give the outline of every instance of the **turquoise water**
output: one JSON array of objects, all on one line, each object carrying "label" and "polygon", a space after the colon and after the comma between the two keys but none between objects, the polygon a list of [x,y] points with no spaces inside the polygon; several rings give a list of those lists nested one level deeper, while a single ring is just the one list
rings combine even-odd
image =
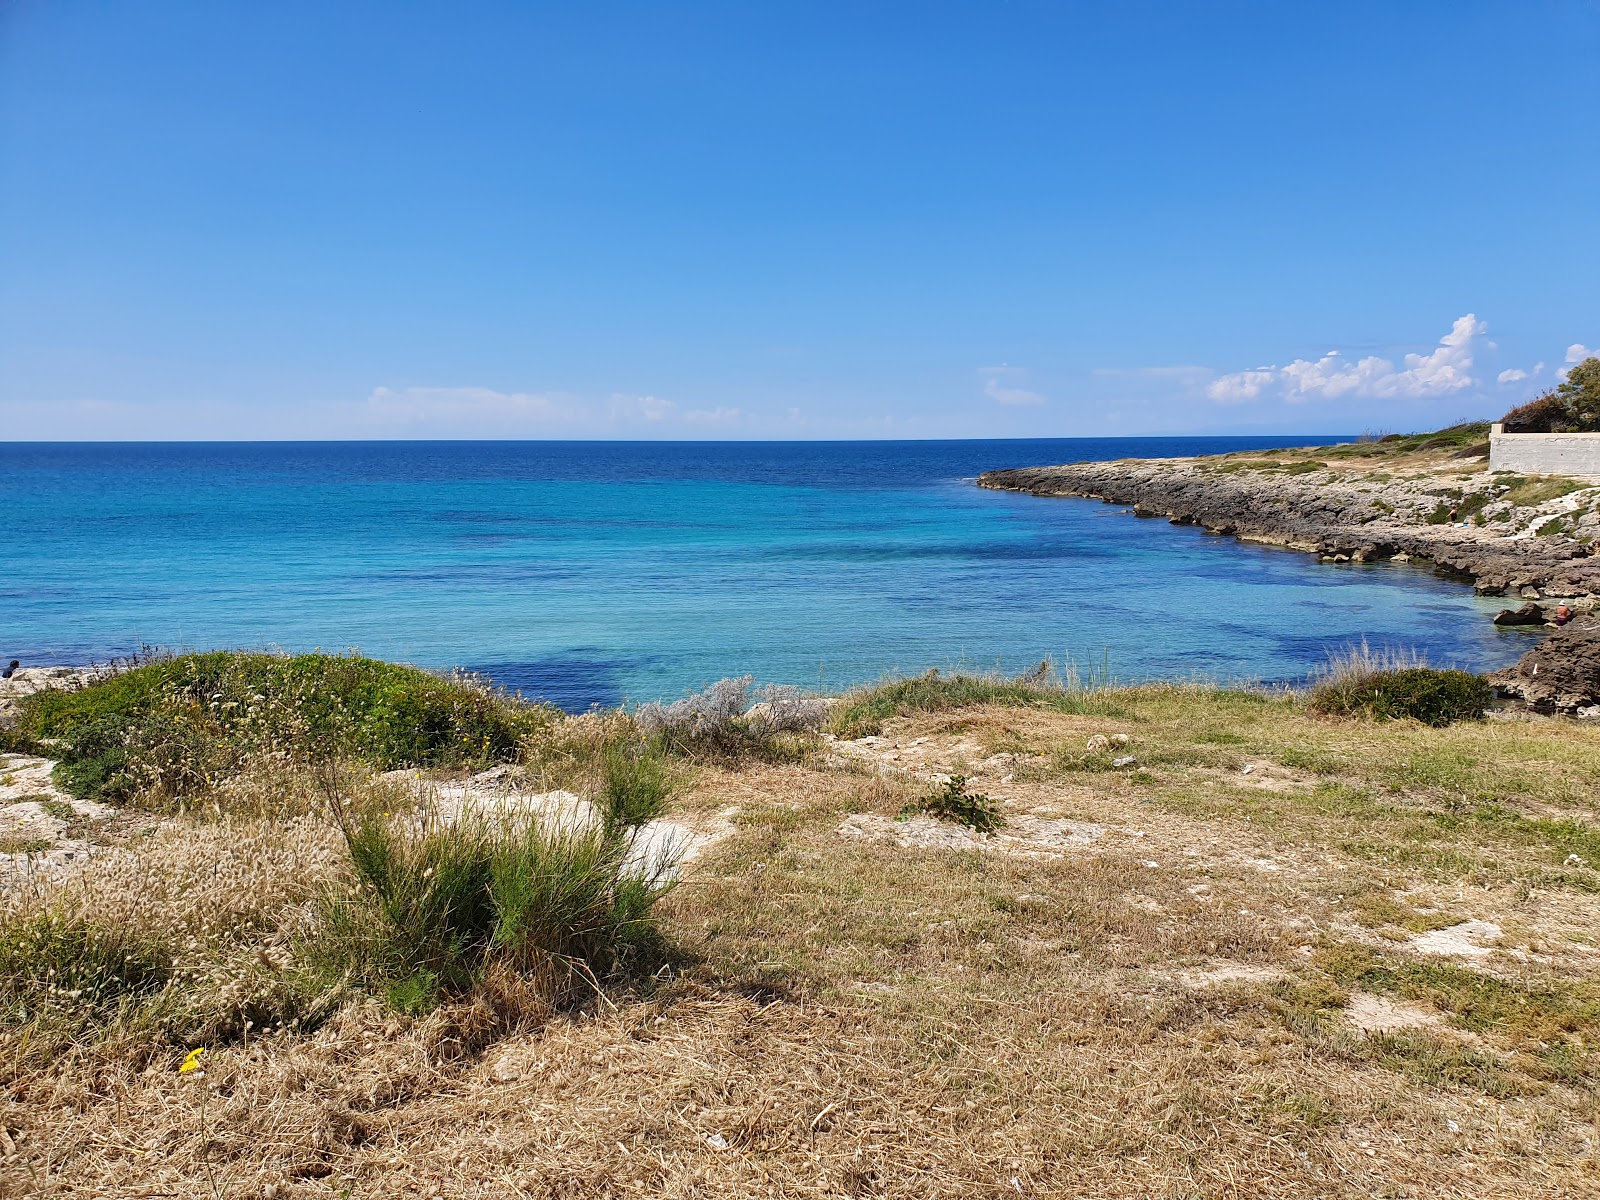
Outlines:
[{"label": "turquoise water", "polygon": [[1392,564],[1329,565],[1303,554],[1240,544],[1094,502],[988,492],[972,485],[978,471],[1005,466],[1301,444],[1307,439],[1190,438],[888,443],[687,443],[0,444],[0,509],[7,563],[0,577],[0,657],[34,663],[100,661],[146,644],[172,648],[257,647],[348,649],[432,667],[464,666],[568,707],[675,696],[729,674],[824,688],[935,666],[1022,670],[1048,656],[1109,668],[1118,678],[1300,679],[1333,649],[1358,640],[1421,647],[1434,661],[1484,669],[1513,661],[1525,641],[1488,624],[1495,605],[1422,569]]}]

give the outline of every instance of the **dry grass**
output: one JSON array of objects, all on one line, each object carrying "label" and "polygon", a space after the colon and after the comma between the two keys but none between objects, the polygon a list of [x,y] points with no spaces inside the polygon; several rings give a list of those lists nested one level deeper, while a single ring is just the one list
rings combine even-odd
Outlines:
[{"label": "dry grass", "polygon": [[[583,1010],[507,1036],[488,996],[413,1019],[353,1000],[318,1029],[238,1033],[210,1047],[203,1075],[175,1073],[186,1046],[85,1042],[47,1062],[25,1052],[15,1026],[0,1034],[11,1082],[0,1110],[1,1195],[709,1197],[738,1196],[1580,1197],[1600,1192],[1594,1130],[1600,1037],[1599,729],[1555,720],[1424,725],[1313,717],[1294,699],[1153,686],[1115,693],[1115,717],[988,704],[886,717],[870,758],[819,748],[804,762],[705,763],[677,812],[736,811],[736,830],[662,904],[662,929],[675,951],[653,988],[614,993]],[[218,950],[304,918],[306,887],[339,871],[336,833],[309,817],[173,822],[96,864],[80,902]],[[850,813],[893,814],[948,772],[961,772],[1009,818],[1046,814],[1103,825],[1104,837],[1069,854],[919,851],[838,836]],[[1503,935],[1480,955],[1449,961],[1417,953],[1408,939],[1468,919],[1496,923]],[[1433,1024],[1367,1036],[1344,1016],[1356,994],[1418,1007]],[[1091,736],[1124,733],[1134,764],[1114,769],[1084,749]]]}]

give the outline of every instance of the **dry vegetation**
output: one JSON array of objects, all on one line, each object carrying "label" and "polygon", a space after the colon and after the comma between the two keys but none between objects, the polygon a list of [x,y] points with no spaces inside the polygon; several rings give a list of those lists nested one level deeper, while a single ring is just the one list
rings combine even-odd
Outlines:
[{"label": "dry vegetation", "polygon": [[[684,747],[672,758],[673,817],[703,830],[732,825],[655,908],[660,953],[565,1005],[530,1003],[525,982],[502,970],[409,1015],[380,993],[305,968],[328,891],[354,886],[342,839],[304,775],[238,778],[177,815],[118,817],[78,881],[10,892],[5,937],[50,905],[179,952],[179,981],[161,1005],[88,1013],[50,996],[8,1001],[0,1043],[8,1084],[0,1114],[0,1194],[15,1196],[394,1197],[1253,1197],[1574,1197],[1600,1194],[1600,943],[1600,729],[1555,719],[1465,721],[1447,726],[1316,716],[1297,698],[1175,687],[1087,691],[898,685],[834,712],[834,735],[744,733]],[[519,752],[532,787],[567,786],[598,799],[610,777],[595,754],[632,723],[613,716],[576,718],[531,733]],[[952,773],[990,801],[1005,824],[963,849],[920,848],[896,839],[931,818],[895,819]],[[397,811],[406,790],[382,779],[364,787],[368,811]],[[179,1070],[204,1035],[199,1070]],[[1070,823],[1071,845],[1044,835]]]}]

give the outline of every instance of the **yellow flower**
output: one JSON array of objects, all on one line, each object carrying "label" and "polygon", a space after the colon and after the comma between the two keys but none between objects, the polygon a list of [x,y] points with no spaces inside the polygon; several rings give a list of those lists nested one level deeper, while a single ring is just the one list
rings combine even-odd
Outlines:
[{"label": "yellow flower", "polygon": [[178,1069],[178,1074],[188,1074],[201,1068],[201,1061],[206,1052],[205,1047],[198,1047],[189,1052]]}]

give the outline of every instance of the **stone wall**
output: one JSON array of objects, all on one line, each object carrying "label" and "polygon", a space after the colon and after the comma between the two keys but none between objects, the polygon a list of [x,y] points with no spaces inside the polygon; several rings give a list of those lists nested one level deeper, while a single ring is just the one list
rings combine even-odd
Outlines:
[{"label": "stone wall", "polygon": [[1562,433],[1506,434],[1501,423],[1491,425],[1490,448],[1490,470],[1600,479],[1600,433]]}]

